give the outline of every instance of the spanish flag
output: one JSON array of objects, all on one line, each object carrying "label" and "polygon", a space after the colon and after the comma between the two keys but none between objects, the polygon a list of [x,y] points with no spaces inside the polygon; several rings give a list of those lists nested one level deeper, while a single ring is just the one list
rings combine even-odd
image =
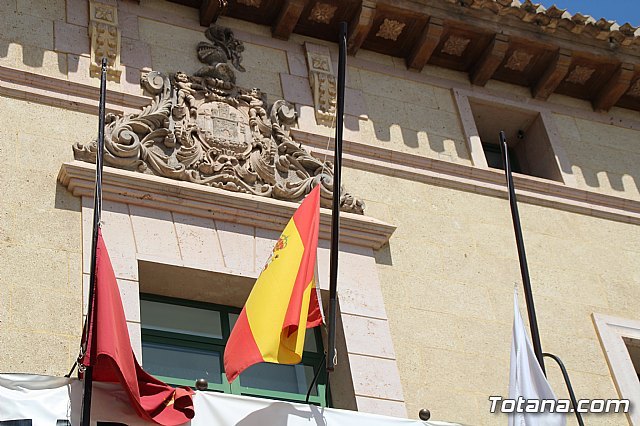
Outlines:
[{"label": "spanish flag", "polygon": [[320,325],[322,321],[322,314],[318,299],[315,273],[319,226],[320,189],[318,184],[305,198],[285,228],[272,251],[271,256],[256,282],[230,335],[224,354],[224,365],[227,378],[230,384],[245,369],[259,362],[266,362],[284,364],[296,364],[301,362],[306,329]]}]

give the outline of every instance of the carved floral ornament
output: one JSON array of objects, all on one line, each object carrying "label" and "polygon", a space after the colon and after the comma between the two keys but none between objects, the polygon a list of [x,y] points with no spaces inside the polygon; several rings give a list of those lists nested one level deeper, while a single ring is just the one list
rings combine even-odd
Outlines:
[{"label": "carved floral ornament", "polygon": [[329,24],[333,18],[337,9],[337,6],[319,2],[315,4],[310,13],[309,18],[312,21],[325,24]]},{"label": "carved floral ornament", "polygon": [[578,65],[571,71],[565,81],[569,83],[577,84],[582,85],[586,83],[590,79],[592,75],[595,71],[595,69],[587,67],[580,66]]},{"label": "carved floral ornament", "polygon": [[516,71],[523,71],[527,66],[530,62],[534,55],[520,50],[515,50],[506,62],[505,67],[506,68]]},{"label": "carved floral ornament", "polygon": [[[204,32],[211,43],[199,43],[197,49],[199,59],[206,65],[192,75],[179,71],[170,77],[154,70],[141,78],[141,85],[154,97],[150,104],[138,113],[119,116],[108,114],[106,118],[104,163],[109,166],[195,183],[236,192],[291,201],[299,201],[317,185],[321,185],[321,206],[331,207],[333,178],[331,163],[316,159],[302,145],[291,138],[289,129],[296,119],[295,110],[283,99],[268,105],[265,95],[258,88],[246,89],[236,86],[234,69],[243,71],[241,64],[243,47],[230,30],[215,25]],[[86,144],[77,143],[73,146],[74,158],[95,163],[97,144],[94,140]],[[362,201],[341,190],[341,210],[363,215],[364,205]]]},{"label": "carved floral ornament", "polygon": [[406,24],[396,20],[390,19],[385,18],[383,22],[380,26],[376,36],[385,39],[396,41],[399,36],[402,32]]},{"label": "carved floral ornament", "polygon": [[467,47],[471,40],[458,36],[452,35],[445,42],[441,51],[443,53],[455,56],[462,56]]}]

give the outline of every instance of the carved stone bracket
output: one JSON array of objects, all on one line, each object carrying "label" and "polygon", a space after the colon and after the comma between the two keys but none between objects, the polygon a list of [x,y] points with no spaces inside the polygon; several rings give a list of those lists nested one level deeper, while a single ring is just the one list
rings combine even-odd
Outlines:
[{"label": "carved stone bracket", "polygon": [[103,57],[107,57],[107,78],[112,81],[119,82],[122,70],[120,68],[121,34],[118,25],[117,7],[110,5],[93,1],[90,1],[89,5],[90,13],[90,22],[88,27],[89,35],[91,42],[91,53],[90,76],[99,78],[101,71],[101,62]]},{"label": "carved stone bracket", "polygon": [[[171,76],[154,71],[143,76],[141,84],[153,97],[152,102],[139,113],[120,116],[108,114],[106,118],[104,163],[109,166],[200,184],[231,191],[291,201],[300,201],[315,185],[321,185],[321,205],[330,208],[332,197],[332,164],[317,159],[291,138],[289,128],[295,121],[296,113],[286,101],[278,100],[270,105],[259,88],[247,89],[236,86],[233,69],[242,70],[241,61],[242,43],[236,40],[230,30],[213,26],[205,34],[214,44],[199,43],[198,56],[206,65],[194,75],[178,72]],[[74,158],[95,163],[97,143],[94,139],[87,144],[77,143],[73,146]],[[342,210],[362,214],[364,205],[362,201],[343,191],[340,195]]]},{"label": "carved stone bracket", "polygon": [[305,45],[310,83],[313,94],[316,121],[321,124],[333,127],[336,114],[336,106],[337,84],[328,48],[307,43]]}]

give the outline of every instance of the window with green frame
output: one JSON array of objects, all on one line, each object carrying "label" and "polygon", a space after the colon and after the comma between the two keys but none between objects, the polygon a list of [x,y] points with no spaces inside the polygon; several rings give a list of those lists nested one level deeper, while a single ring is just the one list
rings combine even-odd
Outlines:
[{"label": "window with green frame", "polygon": [[[249,367],[233,383],[229,384],[224,373],[223,359],[224,349],[231,330],[240,312],[239,308],[147,294],[141,294],[140,308],[141,314],[143,363],[145,370],[159,379],[174,385],[194,386],[196,380],[202,378],[207,380],[211,391],[254,396],[290,401],[304,402],[309,385],[313,379],[314,373],[322,359],[323,349],[319,327],[307,331],[302,362],[297,365],[285,365],[262,363]],[[324,375],[320,373],[318,382],[311,391],[309,403],[328,407],[326,397],[326,383]]]}]

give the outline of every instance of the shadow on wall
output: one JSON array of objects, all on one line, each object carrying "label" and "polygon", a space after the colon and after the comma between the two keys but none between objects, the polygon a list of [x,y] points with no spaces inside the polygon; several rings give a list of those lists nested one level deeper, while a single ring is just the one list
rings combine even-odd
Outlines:
[{"label": "shadow on wall", "polygon": [[[609,187],[615,192],[619,192],[621,196],[626,195],[639,194],[637,182],[640,180],[640,174],[629,174],[631,173],[619,174],[612,173],[605,171],[595,171],[585,167],[584,168],[574,164],[571,173],[575,174],[579,173],[582,177],[586,186],[596,189],[601,189]],[[628,179],[626,188],[623,180],[626,175]],[[629,192],[631,194],[624,194]]]},{"label": "shadow on wall", "polygon": [[393,266],[393,260],[391,252],[389,243],[387,243],[378,250],[374,252],[376,264],[382,265]]},{"label": "shadow on wall", "polygon": [[[45,64],[45,56],[46,52],[56,56],[56,61],[57,71],[61,74],[67,75],[81,73],[81,79],[90,79],[89,68],[90,57],[88,53],[82,55],[44,50],[41,48],[28,45],[10,42],[0,39],[0,60],[5,59],[9,59],[5,64],[12,68],[30,68],[37,69],[51,66],[51,64]],[[120,83],[126,82],[137,87],[140,83],[140,71],[134,66],[128,65],[126,51],[122,53],[120,68],[122,72]],[[11,63],[12,56],[21,63]],[[123,41],[123,50],[126,48],[126,41]],[[143,64],[150,68],[150,64]],[[98,82],[98,77],[94,79]]]},{"label": "shadow on wall", "polygon": [[[517,164],[514,171],[533,176],[563,182],[563,175],[574,175],[578,187],[612,195],[640,198],[636,182],[640,176],[640,169],[636,166],[639,160],[637,152],[637,131],[614,126],[603,122],[555,114],[548,114],[544,116],[538,111],[511,107],[479,99],[469,99],[478,136],[482,141],[485,157],[490,167],[503,168],[498,142],[498,135],[501,130],[505,132],[513,164]],[[554,136],[555,131],[548,126],[556,127],[559,136]],[[592,108],[585,100],[585,108]]]},{"label": "shadow on wall", "polygon": [[73,196],[70,191],[69,191],[60,183],[56,181],[55,197],[54,206],[56,209],[69,210],[67,211],[80,212],[81,210],[81,198]]},{"label": "shadow on wall", "polygon": [[[45,50],[41,48],[19,43],[11,42],[1,39],[0,40],[0,58],[10,58],[10,52],[12,57],[13,56],[21,55],[21,63],[27,67],[34,68],[43,68],[44,62]],[[67,74],[67,72],[73,72],[77,71],[78,61],[69,60],[68,57],[73,55],[68,55],[63,53],[51,52],[57,56],[57,67],[59,72],[63,74]],[[21,52],[16,52],[18,50]]]},{"label": "shadow on wall", "polygon": [[[372,126],[374,141],[375,145],[382,146],[391,149],[399,149],[405,152],[413,152],[419,155],[425,155],[437,158],[443,156],[449,158],[455,158],[470,161],[471,157],[464,140],[457,140],[436,134],[428,130],[421,130],[417,131],[397,123],[387,123],[380,120],[369,120]],[[366,136],[366,129],[364,129],[359,120],[345,120],[345,128],[353,132],[360,132],[364,131]],[[398,144],[401,143],[406,149],[402,149]]]}]

